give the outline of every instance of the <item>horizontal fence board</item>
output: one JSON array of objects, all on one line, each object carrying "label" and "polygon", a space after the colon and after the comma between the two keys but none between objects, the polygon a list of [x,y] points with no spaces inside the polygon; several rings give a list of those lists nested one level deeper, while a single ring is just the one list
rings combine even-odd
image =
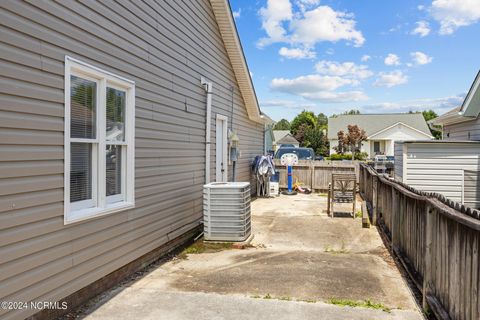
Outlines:
[{"label": "horizontal fence board", "polygon": [[[359,171],[359,162],[357,161],[352,162],[330,161],[299,160],[298,164],[293,166],[293,181],[294,183],[298,182],[314,190],[327,190],[330,182],[331,184],[331,179],[332,173],[341,172],[355,172],[357,176],[357,181],[358,183]],[[282,165],[280,159],[274,159],[275,168],[279,173],[279,188],[287,188],[287,169],[285,165]]]}]

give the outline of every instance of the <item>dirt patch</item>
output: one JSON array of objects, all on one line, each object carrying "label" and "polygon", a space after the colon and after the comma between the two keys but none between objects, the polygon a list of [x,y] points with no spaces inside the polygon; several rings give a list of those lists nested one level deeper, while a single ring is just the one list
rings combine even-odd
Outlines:
[{"label": "dirt patch", "polygon": [[210,253],[233,249],[233,243],[229,242],[210,242],[206,241],[205,242],[203,238],[196,241],[192,244],[184,249],[178,256],[179,258],[183,259],[187,259],[189,254],[193,254]]},{"label": "dirt patch", "polygon": [[[385,270],[385,264],[378,264],[379,260],[363,254],[338,254],[314,252],[255,250],[233,255],[227,265],[213,267],[209,270],[201,270],[185,266],[180,270],[176,270],[176,277],[170,282],[170,286],[176,290],[194,292],[205,292],[227,294],[233,293],[254,296],[290,297],[295,300],[326,301],[333,298],[340,299],[362,300],[371,299],[392,308],[411,308],[408,298],[403,292],[399,296],[390,294],[402,285],[399,278]],[[193,265],[197,265],[201,262],[197,259]]]}]

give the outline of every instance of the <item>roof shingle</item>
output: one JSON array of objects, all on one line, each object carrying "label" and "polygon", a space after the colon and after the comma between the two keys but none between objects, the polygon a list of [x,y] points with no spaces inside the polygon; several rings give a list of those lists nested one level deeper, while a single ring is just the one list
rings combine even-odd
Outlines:
[{"label": "roof shingle", "polygon": [[340,115],[336,117],[332,117],[328,119],[328,139],[337,139],[337,134],[340,130],[347,131],[348,125],[358,125],[358,127],[365,130],[368,137],[384,129],[394,125],[399,122],[416,129],[428,135],[431,134],[427,124],[422,114],[420,113],[394,113],[390,114],[369,114],[347,115]]}]

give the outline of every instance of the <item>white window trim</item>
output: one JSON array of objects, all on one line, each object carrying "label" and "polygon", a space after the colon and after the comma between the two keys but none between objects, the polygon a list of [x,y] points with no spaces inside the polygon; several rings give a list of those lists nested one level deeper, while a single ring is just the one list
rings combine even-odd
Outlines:
[{"label": "white window trim", "polygon": [[[135,145],[135,86],[134,82],[68,56],[65,56],[65,97],[64,154],[64,224],[69,224],[133,208],[135,204],[134,193],[135,171],[134,155]],[[106,197],[106,161],[102,151],[106,149],[105,127],[99,124],[106,123],[105,100],[105,94],[107,86],[126,91],[125,130],[125,142],[109,142],[107,144],[127,146],[121,150],[125,160],[122,164],[122,194]],[[97,82],[97,92],[105,92],[97,95],[96,139],[82,139],[70,138],[71,127],[70,90],[70,78],[72,74]],[[87,142],[97,146],[93,148],[93,158],[98,160],[92,162],[93,167],[92,192],[92,199],[83,201],[84,205],[76,203],[70,203],[70,146],[71,142]]]}]

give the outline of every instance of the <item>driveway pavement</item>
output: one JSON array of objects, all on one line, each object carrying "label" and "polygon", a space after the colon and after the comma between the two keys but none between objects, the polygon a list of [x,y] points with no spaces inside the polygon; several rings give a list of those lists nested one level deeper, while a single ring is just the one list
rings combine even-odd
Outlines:
[{"label": "driveway pavement", "polygon": [[[87,319],[294,319],[423,319],[408,286],[384,246],[375,228],[365,229],[361,227],[361,220],[344,217],[330,218],[326,215],[326,198],[316,194],[254,200],[252,206],[254,238],[251,249],[232,249],[196,254],[188,254],[186,258],[177,258],[157,266],[141,277],[103,295],[86,306],[81,316]],[[348,307],[343,304],[369,301],[370,307]]]}]

